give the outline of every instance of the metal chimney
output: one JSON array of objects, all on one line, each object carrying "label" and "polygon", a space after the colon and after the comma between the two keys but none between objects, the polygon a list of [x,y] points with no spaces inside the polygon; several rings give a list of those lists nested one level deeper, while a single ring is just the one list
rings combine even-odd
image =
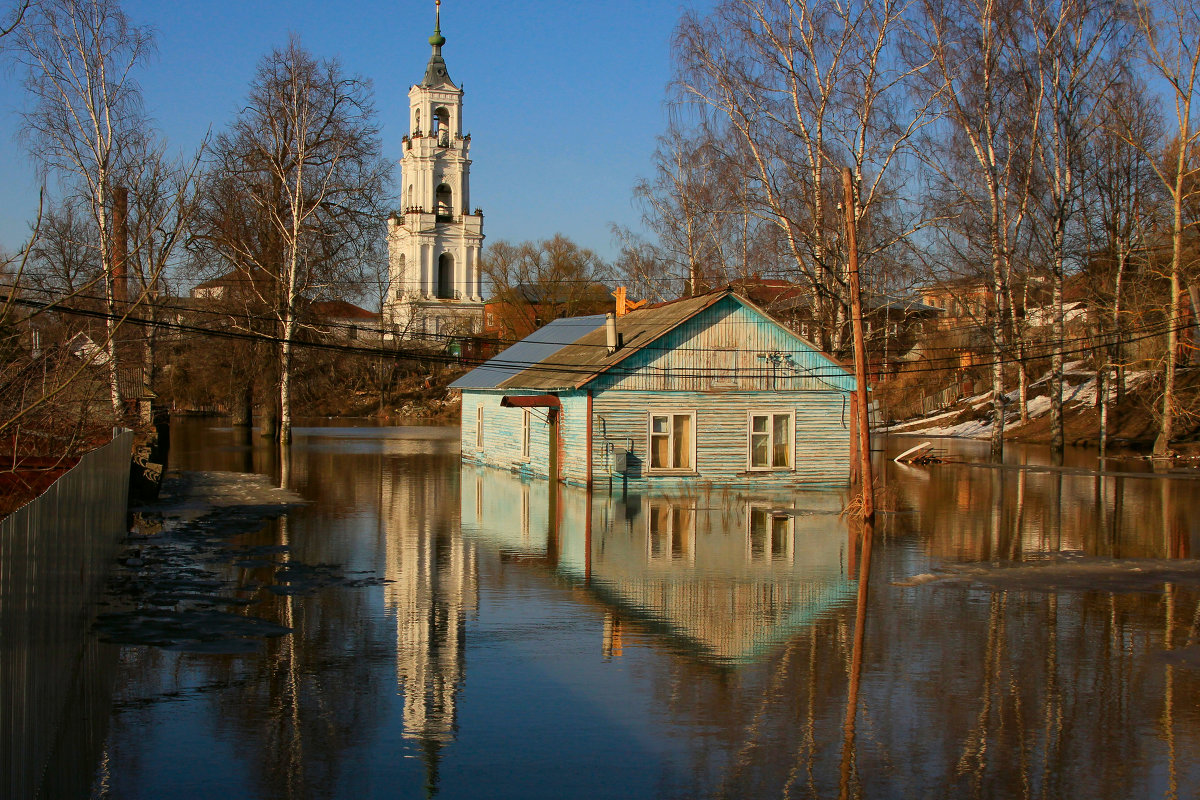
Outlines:
[{"label": "metal chimney", "polygon": [[612,312],[606,313],[606,329],[607,351],[610,356],[614,354],[619,348],[619,343],[616,325],[616,314]]}]

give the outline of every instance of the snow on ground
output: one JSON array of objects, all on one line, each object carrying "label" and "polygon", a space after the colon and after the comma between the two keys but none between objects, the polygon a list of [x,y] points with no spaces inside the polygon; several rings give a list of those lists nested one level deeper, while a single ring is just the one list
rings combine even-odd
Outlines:
[{"label": "snow on ground", "polygon": [[[950,421],[968,407],[978,412],[990,406],[992,397],[989,392],[960,400],[957,406],[931,416],[904,421],[887,427],[890,433],[909,433],[933,436],[985,439],[990,437],[992,429],[990,417],[985,420],[976,419],[950,425]],[[1064,365],[1064,405],[1094,407],[1097,401],[1098,383],[1096,372],[1084,369],[1084,361],[1075,361]],[[1020,427],[1019,390],[1014,390],[1005,394],[1008,411],[1005,418],[1006,429]],[[1027,413],[1031,420],[1050,414],[1051,404],[1049,396],[1041,395],[1027,400]],[[1149,378],[1151,373],[1143,371],[1128,371],[1125,376],[1127,389],[1134,388]],[[1033,387],[1048,382],[1051,374],[1047,373],[1029,385]]]}]

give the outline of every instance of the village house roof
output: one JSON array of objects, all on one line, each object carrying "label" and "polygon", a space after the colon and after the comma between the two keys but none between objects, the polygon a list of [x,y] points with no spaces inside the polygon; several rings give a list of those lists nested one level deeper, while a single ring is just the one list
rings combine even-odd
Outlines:
[{"label": "village house roof", "polygon": [[555,353],[551,362],[533,365],[502,383],[498,388],[548,390],[577,389],[597,376],[642,350],[673,329],[723,298],[732,294],[728,289],[661,305],[636,310],[616,318],[617,335],[622,346],[610,356],[607,346],[607,335],[603,324]]},{"label": "village house roof", "polygon": [[379,314],[342,300],[314,301],[310,306],[311,313],[323,319],[331,319],[350,320],[355,319],[368,320],[377,319]]},{"label": "village house roof", "polygon": [[451,388],[465,389],[486,388],[498,388],[510,378],[535,365],[551,359],[558,352],[592,331],[605,326],[605,314],[557,319],[536,331],[452,383]]},{"label": "village house roof", "polygon": [[670,332],[726,297],[734,297],[739,302],[768,316],[728,287],[698,296],[635,310],[615,319],[620,348],[609,354],[604,315],[560,319],[541,329],[451,384],[449,388],[468,389],[511,389],[553,391],[578,389],[600,375],[650,346]]}]

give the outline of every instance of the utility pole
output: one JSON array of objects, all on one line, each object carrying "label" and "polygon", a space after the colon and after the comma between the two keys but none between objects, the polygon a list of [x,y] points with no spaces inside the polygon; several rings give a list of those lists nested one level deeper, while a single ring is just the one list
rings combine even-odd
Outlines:
[{"label": "utility pole", "polygon": [[842,171],[847,240],[849,284],[850,291],[856,384],[857,418],[862,496],[862,518],[870,523],[874,518],[873,476],[871,464],[865,342],[863,332],[861,298],[859,280],[855,214],[856,206],[852,172],[847,166]]}]

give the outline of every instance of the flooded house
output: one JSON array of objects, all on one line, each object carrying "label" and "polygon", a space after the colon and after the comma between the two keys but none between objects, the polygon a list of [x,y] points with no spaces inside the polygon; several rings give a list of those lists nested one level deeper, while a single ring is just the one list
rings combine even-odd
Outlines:
[{"label": "flooded house", "polygon": [[729,288],[627,313],[565,318],[550,323],[451,384],[462,392],[461,458],[466,462],[587,486],[606,480],[638,485],[749,484],[829,488],[848,484],[854,378],[845,368]]}]

